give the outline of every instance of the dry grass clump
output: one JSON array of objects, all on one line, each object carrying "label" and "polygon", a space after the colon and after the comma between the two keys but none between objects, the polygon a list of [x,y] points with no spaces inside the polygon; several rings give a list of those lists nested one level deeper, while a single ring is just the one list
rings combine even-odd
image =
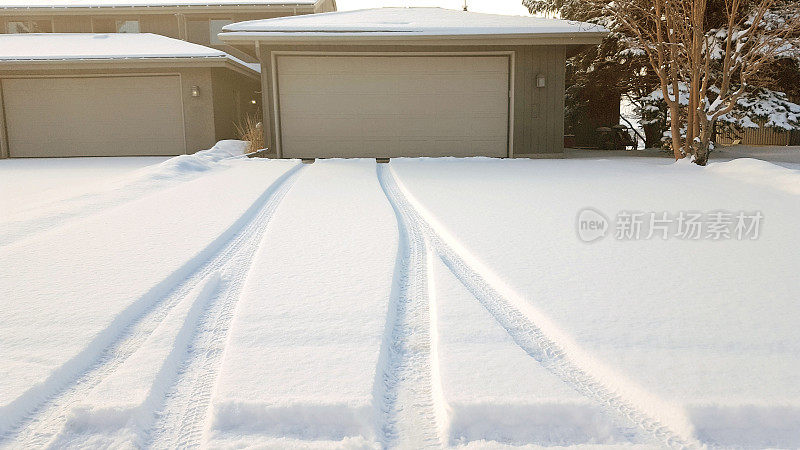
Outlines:
[{"label": "dry grass clump", "polygon": [[240,139],[248,142],[246,153],[256,152],[265,148],[262,129],[262,123],[259,116],[247,115],[243,122],[235,124],[237,133]]}]

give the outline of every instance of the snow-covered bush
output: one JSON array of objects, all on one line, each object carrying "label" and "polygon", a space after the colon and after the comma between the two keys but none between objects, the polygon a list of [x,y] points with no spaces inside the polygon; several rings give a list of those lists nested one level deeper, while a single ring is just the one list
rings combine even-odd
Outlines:
[{"label": "snow-covered bush", "polygon": [[[766,128],[785,131],[800,130],[800,105],[791,102],[786,94],[764,88],[753,88],[737,100],[736,106],[731,112],[720,117],[717,124],[717,133],[724,131],[737,131],[747,129]],[[643,124],[658,125],[662,127],[665,145],[668,146],[672,138],[671,133],[668,129],[669,112],[661,90],[657,89],[641,99],[638,111],[641,115]],[[682,114],[686,114],[689,92],[686,85],[682,82],[679,86],[678,101],[682,109]],[[706,106],[713,104],[717,90],[713,86],[708,89],[709,97],[705,102]],[[681,130],[681,142],[685,141],[686,131],[685,125]],[[670,98],[674,98],[671,86],[668,90]]]}]

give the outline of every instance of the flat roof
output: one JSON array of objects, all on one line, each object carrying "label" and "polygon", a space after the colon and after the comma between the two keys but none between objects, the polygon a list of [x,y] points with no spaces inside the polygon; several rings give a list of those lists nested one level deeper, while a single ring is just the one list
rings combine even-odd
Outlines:
[{"label": "flat roof", "polygon": [[32,34],[0,34],[0,61],[9,62],[40,61],[120,60],[167,59],[183,58],[188,59],[205,59],[226,60],[253,71],[258,71],[256,66],[233,57],[225,52],[197,44],[150,33],[118,33],[104,34],[82,33],[34,33]]},{"label": "flat roof", "polygon": [[431,36],[463,37],[512,36],[516,37],[595,35],[602,37],[609,31],[598,25],[581,22],[525,16],[498,15],[437,8],[377,8],[360,10],[335,12],[240,22],[225,26],[220,37],[224,40],[239,40],[288,37],[358,37],[366,39],[373,37],[400,37]]},{"label": "flat roof", "polygon": [[199,0],[0,0],[0,9],[33,9],[50,8],[54,9],[67,8],[115,8],[138,7],[171,7],[194,6],[283,6],[289,7],[314,5],[320,0]]}]

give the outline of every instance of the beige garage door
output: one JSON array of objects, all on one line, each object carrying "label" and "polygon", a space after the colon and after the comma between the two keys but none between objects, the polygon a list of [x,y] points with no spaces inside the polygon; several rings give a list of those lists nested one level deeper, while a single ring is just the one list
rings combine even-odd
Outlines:
[{"label": "beige garage door", "polygon": [[122,77],[65,77],[18,79],[3,79],[2,83],[10,156],[15,157],[96,156],[161,155],[185,154],[183,115],[180,81],[179,76],[126,76]]},{"label": "beige garage door", "polygon": [[509,58],[505,56],[286,56],[277,58],[280,129],[279,139],[284,157],[385,157],[408,156],[472,156],[479,155],[503,157],[508,155]]}]

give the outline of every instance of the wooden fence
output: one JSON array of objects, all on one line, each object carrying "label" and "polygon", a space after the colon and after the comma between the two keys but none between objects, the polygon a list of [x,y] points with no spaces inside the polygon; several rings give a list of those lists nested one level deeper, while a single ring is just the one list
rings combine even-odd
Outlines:
[{"label": "wooden fence", "polygon": [[797,132],[792,132],[768,128],[749,128],[742,130],[727,130],[718,134],[716,142],[721,145],[732,145],[735,141],[739,140],[741,145],[787,146],[790,145],[800,145],[797,141],[798,139]]}]

